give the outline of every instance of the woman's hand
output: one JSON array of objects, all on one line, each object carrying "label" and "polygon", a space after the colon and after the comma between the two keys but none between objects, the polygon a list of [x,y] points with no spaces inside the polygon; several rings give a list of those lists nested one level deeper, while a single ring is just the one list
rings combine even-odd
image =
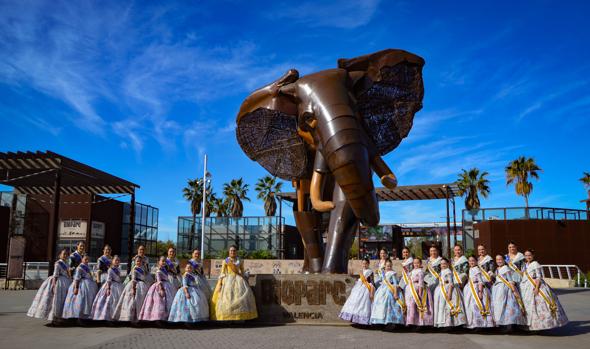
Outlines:
[{"label": "woman's hand", "polygon": [[73,290],[74,295],[78,295],[78,292],[79,290],[77,286],[75,286]]},{"label": "woman's hand", "polygon": [[539,293],[539,288],[534,288],[534,294],[536,297]]},{"label": "woman's hand", "polygon": [[187,299],[191,299],[190,293],[188,292],[187,288],[184,288],[184,292],[186,296]]},{"label": "woman's hand", "polygon": [[108,288],[107,289],[106,293],[107,297],[110,297],[111,293],[111,291],[110,287]]}]

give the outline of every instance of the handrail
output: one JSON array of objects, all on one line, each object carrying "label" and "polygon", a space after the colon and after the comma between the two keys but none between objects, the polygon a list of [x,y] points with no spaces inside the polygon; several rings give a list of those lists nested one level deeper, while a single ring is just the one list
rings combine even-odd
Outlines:
[{"label": "handrail", "polygon": [[[564,279],[564,276],[562,272],[564,268],[567,275],[567,280],[571,280],[573,279],[572,275],[572,271],[575,271],[576,273],[574,277],[576,278],[576,286],[581,287],[583,280],[584,288],[588,287],[588,280],[586,276],[582,271],[577,265],[570,265],[550,264],[541,265],[542,269],[544,278],[546,276],[545,269],[549,270],[549,278],[556,278],[555,275],[559,279]],[[554,268],[557,273],[557,276],[554,272]]]},{"label": "handrail", "polygon": [[[23,265],[26,269],[24,270],[25,280],[42,280],[46,278],[49,266],[49,262],[24,262]],[[0,263],[0,279],[6,278],[7,272],[7,263]],[[127,276],[127,263],[120,263],[121,276]],[[90,269],[94,272],[96,268],[96,263],[94,262],[89,264]]]},{"label": "handrail", "polygon": [[473,222],[489,220],[575,220],[588,220],[590,217],[587,210],[550,207],[500,207],[496,208],[481,208],[473,210],[462,209],[462,218],[464,222]]}]

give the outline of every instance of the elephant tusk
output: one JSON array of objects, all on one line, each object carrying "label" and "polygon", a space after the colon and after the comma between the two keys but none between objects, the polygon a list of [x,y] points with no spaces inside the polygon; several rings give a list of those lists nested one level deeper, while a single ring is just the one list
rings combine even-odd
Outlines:
[{"label": "elephant tusk", "polygon": [[314,171],[311,179],[310,190],[310,198],[312,206],[316,211],[322,212],[326,212],[330,211],[335,207],[332,201],[322,201],[320,195],[323,175],[320,172]]},{"label": "elephant tusk", "polygon": [[380,178],[382,184],[389,189],[393,189],[397,186],[398,182],[396,177],[388,166],[381,157],[377,155],[378,156],[373,157],[371,161],[371,165],[375,172]]}]

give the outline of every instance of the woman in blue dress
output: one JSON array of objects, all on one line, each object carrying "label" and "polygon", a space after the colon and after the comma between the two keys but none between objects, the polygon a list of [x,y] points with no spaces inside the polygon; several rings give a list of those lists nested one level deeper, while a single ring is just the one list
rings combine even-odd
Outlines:
[{"label": "woman in blue dress", "polygon": [[138,321],[138,316],[144,302],[149,287],[145,280],[147,274],[143,268],[144,264],[141,257],[139,255],[134,258],[134,266],[130,273],[130,281],[126,284],[122,294],[117,304],[114,312],[113,319],[117,321],[127,321],[134,322]]},{"label": "woman in blue dress", "polygon": [[97,284],[102,285],[107,279],[109,269],[111,265],[112,258],[111,254],[112,250],[110,245],[106,244],[103,249],[103,255],[98,258],[95,271],[96,279]]},{"label": "woman in blue dress", "polygon": [[492,297],[492,305],[495,325],[500,326],[526,325],[525,310],[523,301],[516,284],[514,271],[506,264],[503,255],[496,255],[496,261],[497,265],[495,281],[491,291]]},{"label": "woman in blue dress", "polygon": [[370,322],[372,301],[375,289],[373,283],[373,272],[369,267],[370,264],[368,259],[364,259],[362,262],[362,269],[359,274],[359,278],[356,282],[351,291],[350,295],[347,299],[340,312],[339,317],[344,320],[363,325],[368,325]]},{"label": "woman in blue dress", "polygon": [[208,301],[210,300],[212,295],[212,291],[206,278],[204,272],[202,263],[200,250],[195,249],[192,254],[192,258],[187,262],[192,265],[193,269],[193,273],[196,277],[196,281],[197,285],[205,295]]},{"label": "woman in blue dress", "polygon": [[113,316],[115,309],[123,290],[122,279],[119,267],[120,263],[120,259],[117,255],[112,258],[112,263],[107,272],[107,276],[94,301],[92,309],[92,314],[91,316],[93,320],[98,320],[109,321],[113,320]]},{"label": "woman in blue dress", "polygon": [[384,264],[384,270],[375,278],[379,285],[374,295],[371,311],[371,315],[370,324],[376,324],[389,325],[404,324],[404,320],[405,306],[403,293],[399,287],[395,271],[392,270],[392,260],[386,260]]},{"label": "woman in blue dress", "polygon": [[76,269],[73,282],[70,286],[65,301],[62,318],[67,319],[73,318],[78,319],[86,319],[90,318],[92,309],[93,302],[97,292],[97,286],[92,277],[90,269],[88,265],[89,261],[88,255],[83,255],[80,265]]},{"label": "woman in blue dress", "polygon": [[168,321],[173,322],[177,322],[194,323],[209,320],[209,302],[207,297],[201,289],[197,285],[197,276],[192,272],[194,271],[191,263],[187,263],[185,267],[185,273],[183,276],[183,282],[182,286],[177,292],[173,301]]},{"label": "woman in blue dress", "polygon": [[39,289],[27,313],[28,317],[41,318],[51,321],[57,318],[61,318],[64,303],[68,289],[71,283],[71,278],[68,266],[66,262],[68,255],[65,249],[60,252],[58,261],[55,262],[53,275],[45,280]]}]

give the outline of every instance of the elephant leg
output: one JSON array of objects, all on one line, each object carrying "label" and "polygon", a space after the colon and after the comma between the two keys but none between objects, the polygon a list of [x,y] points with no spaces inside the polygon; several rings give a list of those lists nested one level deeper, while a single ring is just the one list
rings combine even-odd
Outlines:
[{"label": "elephant leg", "polygon": [[296,224],[302,239],[304,247],[304,265],[303,270],[304,272],[319,273],[322,267],[322,252],[318,233],[315,228],[319,221],[319,216],[316,212],[302,211],[304,212],[297,211],[293,212]]},{"label": "elephant leg", "polygon": [[334,189],[333,200],[335,207],[331,212],[330,220],[328,230],[328,237],[325,250],[324,261],[322,272],[327,273],[341,273],[343,274],[348,272],[348,261],[349,251],[351,247],[354,234],[358,228],[359,220],[355,215],[350,205],[344,196],[344,194],[337,184]]}]

